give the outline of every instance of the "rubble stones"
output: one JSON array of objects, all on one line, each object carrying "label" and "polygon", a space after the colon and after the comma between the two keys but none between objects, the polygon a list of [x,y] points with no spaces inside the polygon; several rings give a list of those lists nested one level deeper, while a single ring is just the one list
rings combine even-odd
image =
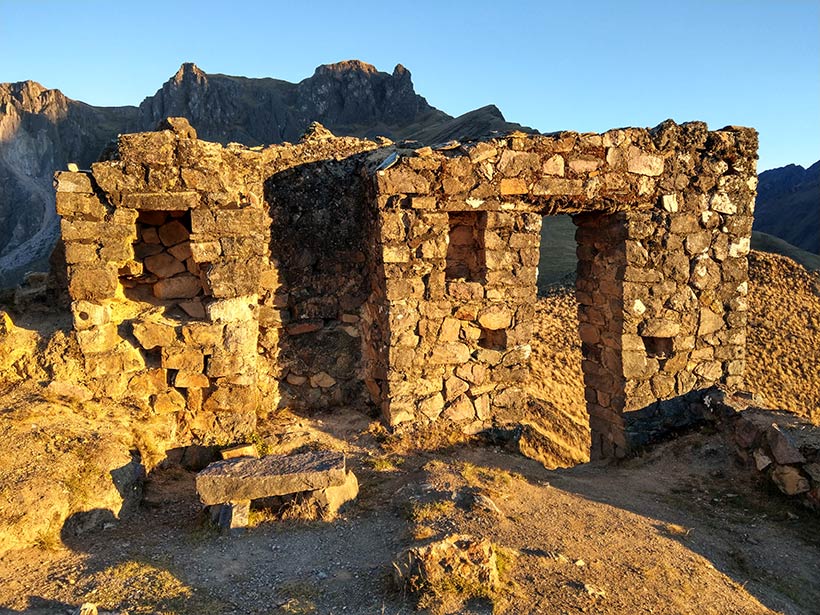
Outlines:
[{"label": "rubble stones", "polygon": [[[469,535],[451,535],[441,540],[422,546],[411,548],[401,553],[394,562],[394,581],[399,588],[417,596],[420,600],[425,599],[427,604],[444,598],[465,600],[476,597],[493,598],[501,589],[495,546],[490,541],[479,539]],[[462,604],[450,604],[448,612],[455,612]],[[456,592],[451,588],[461,588],[461,592]]]},{"label": "rubble stones", "polygon": [[795,497],[811,508],[820,511],[820,435],[820,429],[807,420],[790,413],[751,406],[745,407],[739,402],[721,393],[711,394],[707,403],[728,428],[731,437],[735,444],[737,454],[770,480],[785,495]]}]

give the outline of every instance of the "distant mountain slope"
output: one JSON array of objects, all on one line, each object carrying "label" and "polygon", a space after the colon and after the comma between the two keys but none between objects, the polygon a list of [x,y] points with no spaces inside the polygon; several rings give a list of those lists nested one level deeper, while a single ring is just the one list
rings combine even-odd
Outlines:
[{"label": "distant mountain slope", "polygon": [[790,165],[781,168],[765,171],[759,175],[758,193],[756,205],[754,229],[778,237],[799,248],[820,255],[820,160],[807,169],[797,165]]},{"label": "distant mountain slope", "polygon": [[820,255],[814,254],[802,249],[796,247],[782,239],[759,231],[753,231],[751,241],[751,245],[752,249],[773,254],[778,254],[789,258],[802,266],[809,271],[820,271]]},{"label": "distant mountain slope", "polygon": [[207,73],[188,62],[155,93],[136,107],[100,108],[67,98],[58,90],[50,90],[32,81],[0,85],[0,287],[18,283],[25,271],[44,266],[58,233],[52,184],[52,173],[74,161],[84,167],[95,161],[106,144],[119,133],[152,130],[166,116],[186,116],[203,139],[226,143],[233,141],[252,146],[298,140],[312,121],[319,121],[336,134],[369,137],[380,135],[396,140],[415,139],[427,144],[454,138],[475,138],[491,131],[532,130],[506,121],[498,109],[489,105],[456,119],[429,105],[423,97],[415,93],[409,70],[398,64],[392,73],[381,72],[369,64],[354,60],[319,66],[313,75],[296,84],[270,78],[256,79]]}]

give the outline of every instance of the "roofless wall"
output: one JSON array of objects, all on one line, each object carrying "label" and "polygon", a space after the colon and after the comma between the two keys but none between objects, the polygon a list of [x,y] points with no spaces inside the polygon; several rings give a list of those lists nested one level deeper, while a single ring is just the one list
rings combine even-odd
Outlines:
[{"label": "roofless wall", "polygon": [[570,213],[577,224],[579,325],[594,457],[620,455],[663,431],[688,422],[689,398],[713,384],[741,385],[744,361],[746,265],[756,184],[756,132],[734,127],[709,132],[703,123],[665,123],[652,130],[622,129],[601,134],[509,135],[473,143],[411,149],[314,132],[299,144],[252,150],[201,142],[183,121],[169,120],[164,131],[121,136],[117,159],[94,164],[90,173],[58,173],[56,182],[77,336],[86,359],[89,384],[98,397],[129,398],[156,412],[172,413],[182,430],[199,439],[237,440],[283,405],[303,409],[375,403],[390,426],[448,420],[471,430],[517,420],[526,403],[542,215]]}]

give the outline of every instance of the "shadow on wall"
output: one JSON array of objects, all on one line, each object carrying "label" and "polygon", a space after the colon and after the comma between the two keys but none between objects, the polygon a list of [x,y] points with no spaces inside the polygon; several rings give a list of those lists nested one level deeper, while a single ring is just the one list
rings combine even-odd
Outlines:
[{"label": "shadow on wall", "polygon": [[325,161],[297,166],[270,176],[265,183],[265,198],[272,218],[271,257],[279,270],[281,288],[260,298],[260,342],[266,352],[259,358],[266,362],[271,377],[280,380],[281,405],[297,411],[320,410],[342,406],[366,406],[372,403],[364,384],[361,326],[361,310],[371,292],[367,253],[373,236],[373,222],[364,183],[355,171],[358,160],[355,156],[336,161]]}]

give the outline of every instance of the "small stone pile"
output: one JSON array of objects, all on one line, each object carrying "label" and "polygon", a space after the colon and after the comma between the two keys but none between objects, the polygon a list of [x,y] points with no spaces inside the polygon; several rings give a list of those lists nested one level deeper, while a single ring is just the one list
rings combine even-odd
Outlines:
[{"label": "small stone pile", "polygon": [[803,418],[788,412],[743,405],[736,400],[719,394],[706,396],[706,405],[722,417],[739,458],[769,480],[785,495],[797,497],[806,505],[820,513],[820,428]]},{"label": "small stone pile", "polygon": [[492,542],[467,535],[456,534],[426,545],[411,548],[401,553],[393,565],[394,581],[399,588],[417,597],[419,608],[429,608],[436,613],[451,613],[460,612],[464,602],[476,598],[483,598],[492,601],[499,593],[502,588],[497,561],[496,547]]},{"label": "small stone pile", "polygon": [[140,211],[137,220],[137,229],[138,239],[134,246],[134,253],[137,267],[134,275],[121,276],[123,286],[130,288],[149,286],[154,297],[166,300],[179,300],[178,305],[185,313],[193,318],[204,318],[205,312],[201,299],[204,289],[200,276],[201,272],[198,264],[193,257],[190,240],[190,213],[183,211]]}]

